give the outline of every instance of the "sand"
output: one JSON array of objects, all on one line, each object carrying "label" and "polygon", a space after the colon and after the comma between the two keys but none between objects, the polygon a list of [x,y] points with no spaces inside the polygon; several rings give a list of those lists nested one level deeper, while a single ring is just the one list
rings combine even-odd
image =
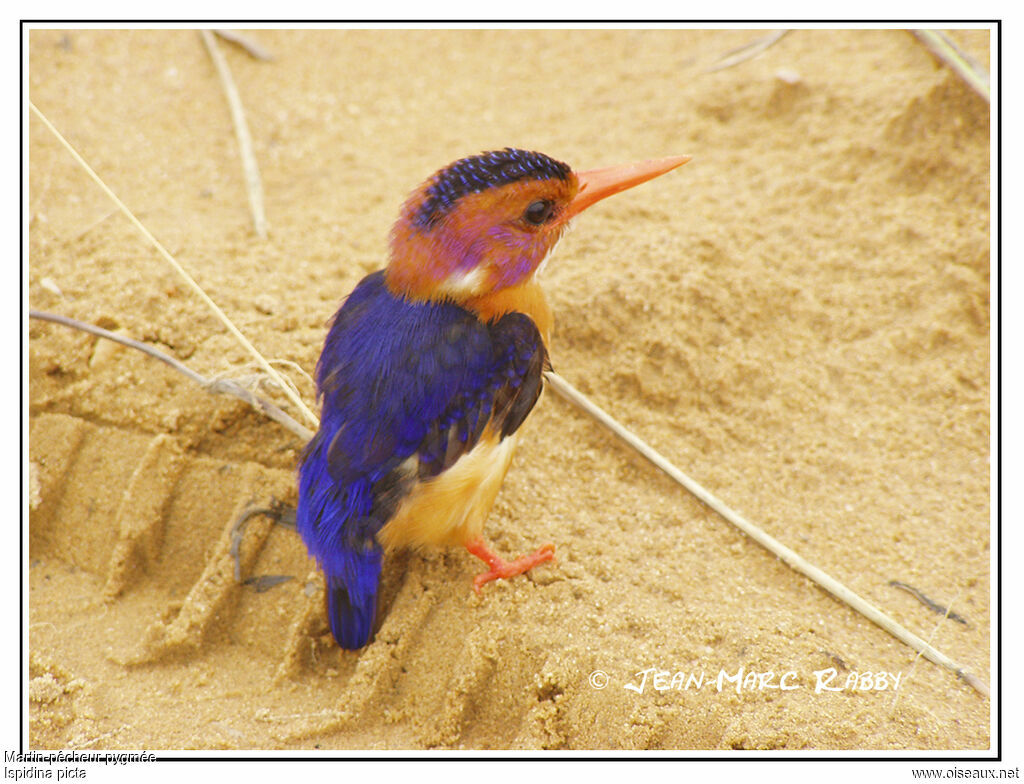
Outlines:
[{"label": "sand", "polygon": [[[437,168],[464,155],[508,145],[540,150],[581,169],[685,152],[695,159],[681,170],[591,209],[563,241],[543,277],[555,315],[554,368],[734,508],[987,681],[991,677],[989,107],[905,31],[794,30],[755,59],[710,73],[720,56],[767,31],[763,30],[252,31],[275,59],[264,63],[222,43],[246,107],[265,191],[270,239],[254,236],[229,110],[200,37],[190,30],[34,31],[30,37],[30,97],[264,353],[313,371],[329,318],[356,281],[385,262],[387,232],[406,193]],[[548,391],[532,416],[485,532],[507,557],[555,542],[558,563],[472,594],[479,561],[460,549],[399,553],[385,567],[385,617],[373,643],[360,652],[340,652],[325,628],[321,579],[296,534],[261,517],[249,522],[241,549],[242,575],[291,575],[262,593],[233,579],[230,525],[248,503],[292,502],[301,440],[233,399],[211,396],[153,359],[62,327],[32,321],[30,329],[29,730],[32,747],[97,749],[986,750],[992,743],[989,701],[792,571]],[[34,117],[29,121],[28,282],[31,307],[80,318],[148,342],[207,374],[248,375],[250,359]],[[952,31],[967,52],[989,66],[988,31]],[[945,619],[892,581],[908,583],[967,622]],[[290,371],[307,401],[311,383]]]}]

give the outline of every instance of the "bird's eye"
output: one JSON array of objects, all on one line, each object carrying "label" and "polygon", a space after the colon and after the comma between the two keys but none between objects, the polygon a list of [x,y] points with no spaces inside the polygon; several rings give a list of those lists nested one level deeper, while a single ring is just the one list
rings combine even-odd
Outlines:
[{"label": "bird's eye", "polygon": [[523,216],[525,221],[532,225],[539,226],[547,222],[551,218],[554,211],[554,205],[552,201],[548,200],[538,200],[531,203],[527,208]]}]

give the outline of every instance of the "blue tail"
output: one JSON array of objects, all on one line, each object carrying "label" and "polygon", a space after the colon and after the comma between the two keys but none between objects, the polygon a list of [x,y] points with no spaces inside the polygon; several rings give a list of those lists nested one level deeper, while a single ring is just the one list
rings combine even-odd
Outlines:
[{"label": "blue tail", "polygon": [[358,649],[366,645],[372,634],[377,612],[378,594],[381,570],[382,554],[378,547],[372,547],[359,553],[346,553],[346,575],[327,574],[327,614],[332,634],[341,647],[350,650]]},{"label": "blue tail", "polygon": [[331,476],[325,455],[325,432],[322,428],[308,446],[299,470],[299,496],[296,514],[296,526],[311,555],[317,559],[327,578],[327,610],[331,632],[342,648],[359,649],[371,638],[376,617],[377,599],[382,563],[382,550],[374,538],[379,526],[373,516],[372,483],[364,477],[340,484]]}]

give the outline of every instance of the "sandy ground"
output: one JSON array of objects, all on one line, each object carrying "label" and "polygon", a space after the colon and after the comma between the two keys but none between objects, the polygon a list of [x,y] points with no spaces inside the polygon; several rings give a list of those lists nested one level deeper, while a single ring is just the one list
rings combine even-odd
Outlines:
[{"label": "sandy ground", "polygon": [[[587,212],[544,273],[556,320],[554,367],[724,500],[981,677],[990,679],[989,108],[904,31],[794,31],[752,61],[708,73],[721,55],[764,32],[732,31],[253,31],[275,60],[270,63],[223,44],[247,109],[266,195],[270,240],[254,237],[228,109],[209,57],[195,31],[35,31],[30,38],[30,97],[265,354],[313,370],[329,316],[360,277],[384,264],[387,232],[406,193],[435,169],[464,155],[509,145],[541,150],[580,169],[685,152],[695,157],[685,168]],[[985,750],[991,745],[990,702],[786,567],[549,392],[532,417],[486,533],[506,556],[554,541],[559,562],[473,596],[477,560],[459,550],[399,554],[386,565],[385,618],[373,644],[359,652],[340,652],[325,629],[320,578],[294,532],[254,519],[240,548],[244,573],[295,577],[262,593],[233,580],[228,528],[245,504],[293,500],[299,439],[234,400],[212,397],[154,360],[65,328],[32,322],[30,333],[30,736],[33,747],[184,749],[656,749]],[[205,373],[248,374],[247,357],[34,117],[30,122],[30,305],[77,317],[152,343]],[[816,691],[817,673],[832,668],[839,688],[870,674],[888,689]],[[953,31],[956,41],[988,66],[988,31]],[[907,582],[967,621],[947,621],[891,581]],[[669,673],[659,690],[636,674],[650,667]],[[763,680],[712,682],[742,670]],[[683,689],[675,673],[707,681]],[[898,692],[877,673],[901,674]],[[307,400],[312,386],[292,371]]]}]

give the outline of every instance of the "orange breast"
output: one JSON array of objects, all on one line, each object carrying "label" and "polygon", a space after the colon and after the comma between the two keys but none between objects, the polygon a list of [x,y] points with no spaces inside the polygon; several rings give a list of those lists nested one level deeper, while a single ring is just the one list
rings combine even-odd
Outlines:
[{"label": "orange breast", "polygon": [[376,536],[385,548],[428,545],[460,545],[481,536],[484,523],[493,505],[511,461],[518,436],[514,434],[502,440],[488,426],[476,447],[441,474],[417,485],[400,505],[395,515]]}]

